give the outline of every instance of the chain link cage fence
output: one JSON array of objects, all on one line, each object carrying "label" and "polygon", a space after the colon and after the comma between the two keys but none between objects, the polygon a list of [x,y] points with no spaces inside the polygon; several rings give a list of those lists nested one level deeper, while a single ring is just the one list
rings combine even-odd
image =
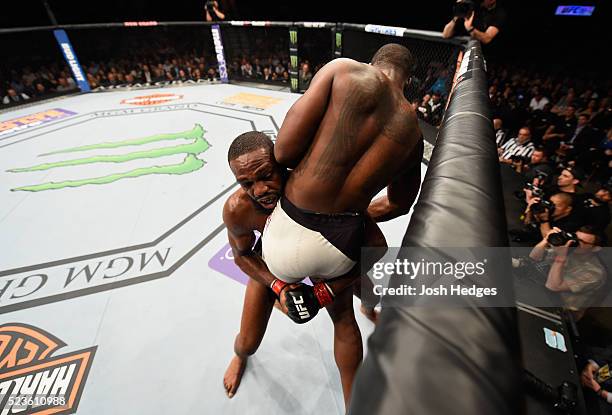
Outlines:
[{"label": "chain link cage fence", "polygon": [[221,26],[221,31],[229,79],[235,80],[261,82],[280,85],[289,85],[290,81],[289,68],[290,64],[289,51],[289,36],[287,27],[280,27],[234,26]]}]

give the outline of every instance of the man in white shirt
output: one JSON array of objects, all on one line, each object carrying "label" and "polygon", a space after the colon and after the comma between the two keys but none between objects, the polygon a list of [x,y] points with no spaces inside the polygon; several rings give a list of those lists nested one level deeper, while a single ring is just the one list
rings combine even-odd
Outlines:
[{"label": "man in white shirt", "polygon": [[538,87],[534,87],[533,94],[534,95],[530,102],[529,106],[532,111],[541,110],[543,110],[545,105],[549,103],[549,101],[546,97],[542,95]]}]

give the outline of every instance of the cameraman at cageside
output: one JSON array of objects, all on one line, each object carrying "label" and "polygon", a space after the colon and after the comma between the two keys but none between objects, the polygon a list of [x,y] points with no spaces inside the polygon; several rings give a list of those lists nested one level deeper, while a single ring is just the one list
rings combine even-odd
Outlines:
[{"label": "cameraman at cageside", "polygon": [[484,44],[490,43],[499,33],[506,19],[506,11],[498,5],[496,0],[459,0],[454,4],[453,17],[446,25],[443,30],[443,38],[449,38],[455,36],[464,36],[468,35]]}]

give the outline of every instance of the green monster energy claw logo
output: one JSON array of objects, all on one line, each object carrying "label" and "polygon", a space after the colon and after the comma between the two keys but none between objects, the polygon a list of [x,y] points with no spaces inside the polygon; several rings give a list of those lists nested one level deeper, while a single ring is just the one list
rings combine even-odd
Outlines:
[{"label": "green monster energy claw logo", "polygon": [[290,58],[291,63],[291,67],[294,69],[297,69],[298,63],[298,57],[295,55],[291,55]]},{"label": "green monster energy claw logo", "polygon": [[291,78],[291,85],[294,90],[296,90],[298,87],[298,79],[294,78]]},{"label": "green monster energy claw logo", "polygon": [[290,30],[289,35],[290,33],[290,43],[292,46],[297,44],[297,31],[295,30]]},{"label": "green monster energy claw logo", "polygon": [[59,168],[100,163],[122,163],[142,159],[152,159],[179,154],[185,154],[185,158],[181,163],[175,164],[137,168],[129,171],[91,178],[53,182],[24,186],[11,189],[13,191],[29,191],[34,192],[95,184],[108,184],[122,179],[139,177],[154,174],[167,174],[178,175],[192,173],[202,168],[205,162],[197,156],[208,150],[211,146],[204,137],[205,130],[197,123],[193,129],[181,132],[155,135],[139,138],[113,142],[107,142],[64,149],[39,155],[44,156],[94,150],[120,148],[130,146],[139,146],[157,142],[180,140],[190,140],[191,142],[174,146],[137,151],[123,154],[109,155],[99,155],[62,161],[45,163],[28,167],[11,169],[6,171],[15,173],[41,171]]},{"label": "green monster energy claw logo", "polygon": [[336,48],[341,48],[342,42],[342,33],[336,33],[336,38],[335,36],[336,42]]}]

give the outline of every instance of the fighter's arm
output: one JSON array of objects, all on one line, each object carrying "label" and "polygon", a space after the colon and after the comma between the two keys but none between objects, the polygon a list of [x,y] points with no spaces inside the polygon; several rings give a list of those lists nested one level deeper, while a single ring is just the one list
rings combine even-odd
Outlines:
[{"label": "fighter's arm", "polygon": [[246,274],[251,278],[267,286],[271,285],[275,278],[259,254],[253,251],[253,247],[256,238],[252,228],[243,225],[247,222],[245,219],[245,209],[238,206],[230,201],[231,197],[226,203],[223,210],[223,219],[228,231],[228,239],[234,256],[234,260],[237,266]]},{"label": "fighter's arm", "polygon": [[334,76],[346,60],[342,59],[336,59],[319,70],[312,80],[308,90],[292,106],[287,113],[280,130],[274,148],[274,154],[277,162],[285,167],[294,168],[299,164],[311,143],[326,111]]},{"label": "fighter's arm", "polygon": [[390,220],[408,213],[417,196],[421,182],[421,162],[423,155],[423,143],[421,138],[419,144],[420,148],[416,153],[415,157],[411,158],[412,163],[412,167],[399,174],[387,187],[387,194],[376,199],[371,202],[368,208],[368,213],[375,222],[381,222]]}]

